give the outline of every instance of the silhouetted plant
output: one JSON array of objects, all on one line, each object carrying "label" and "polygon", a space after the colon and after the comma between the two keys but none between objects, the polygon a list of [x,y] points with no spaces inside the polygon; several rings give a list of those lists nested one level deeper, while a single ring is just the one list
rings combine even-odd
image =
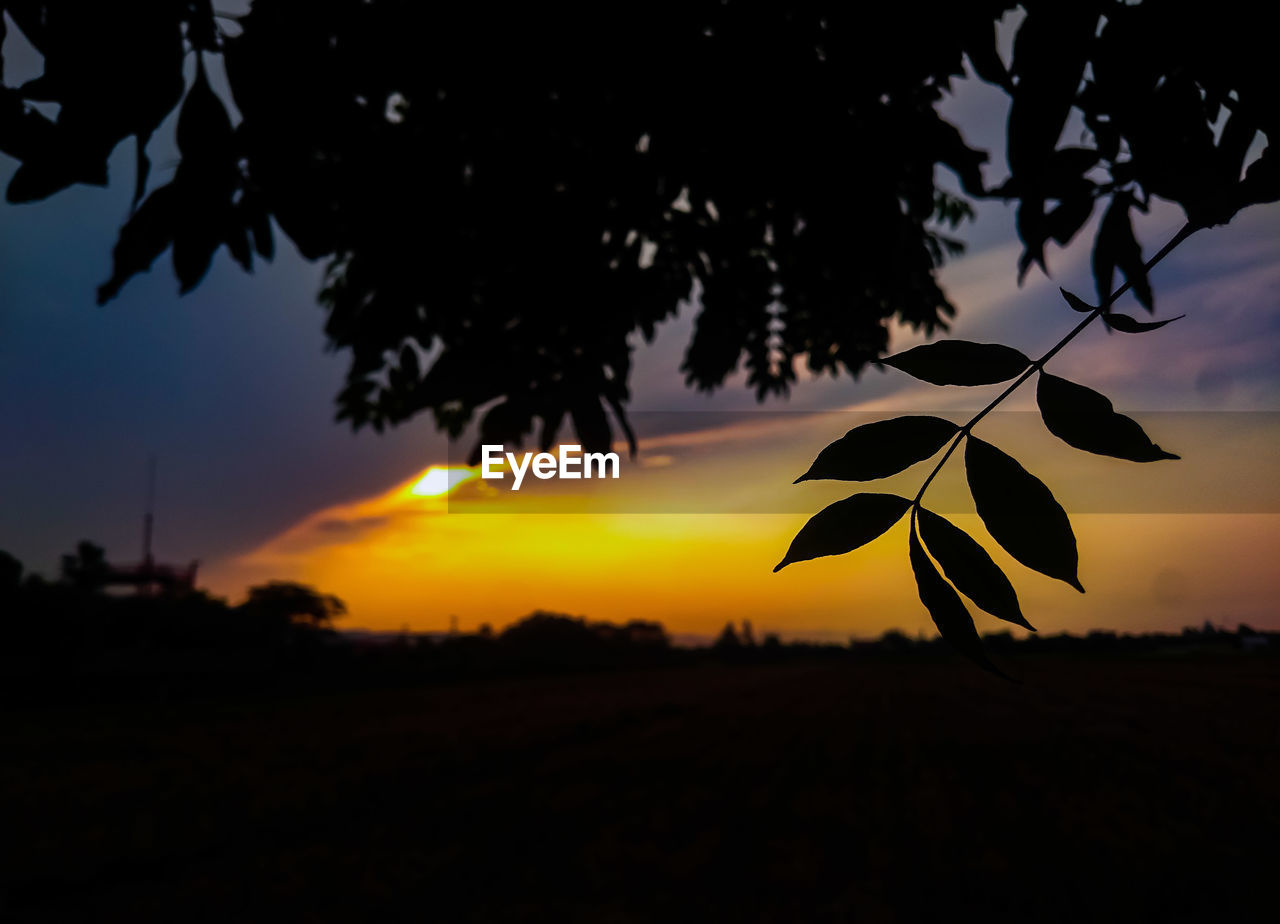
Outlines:
[{"label": "silhouetted plant", "polygon": [[963,426],[934,416],[906,416],[859,426],[822,450],[800,481],[823,479],[867,481],[894,475],[948,447],[913,498],[864,492],[836,502],[816,514],[797,534],[775,572],[794,562],[853,551],[880,536],[910,511],[908,554],[921,599],[942,636],[958,650],[988,670],[1001,673],[986,656],[979,635],[960,594],[995,617],[1035,631],[1023,615],[1014,586],[979,543],[961,529],[922,505],[928,487],[962,442],[968,484],[978,515],[992,538],[1021,564],[1085,592],[1079,580],[1076,540],[1067,515],[1047,486],[998,448],[972,435],[975,426],[1033,375],[1037,377],[1037,403],[1046,428],[1069,445],[1088,452],[1141,463],[1180,458],[1152,442],[1137,422],[1115,411],[1110,401],[1096,391],[1045,372],[1044,365],[1099,316],[1110,329],[1134,333],[1156,330],[1175,318],[1147,324],[1111,311],[1112,304],[1196,229],[1189,222],[1148,262],[1131,272],[1126,282],[1095,307],[1064,289],[1060,291],[1069,306],[1088,315],[1036,361],[1009,346],[954,340],[926,344],[885,359],[882,363],[937,386],[974,386],[1013,382]]},{"label": "silhouetted plant", "polygon": [[743,644],[732,621],[726,623],[726,624],[713,643],[712,647],[717,650],[736,650],[742,647]]},{"label": "silhouetted plant", "polygon": [[64,582],[86,589],[96,589],[101,587],[107,571],[105,551],[102,547],[83,539],[78,545],[75,553],[61,556],[61,578]]},{"label": "silhouetted plant", "polygon": [[20,585],[24,569],[22,562],[14,556],[6,551],[0,549],[0,588],[15,589]]},{"label": "silhouetted plant", "polygon": [[594,647],[604,641],[601,635],[581,617],[543,611],[536,611],[505,628],[498,637],[504,644],[526,647],[540,647],[554,649],[563,649],[575,647]]},{"label": "silhouetted plant", "polygon": [[333,620],[346,614],[347,610],[344,602],[336,596],[322,593],[307,585],[286,581],[271,581],[265,584],[250,588],[247,600],[239,607],[242,612],[256,619],[264,620],[268,625],[285,628],[299,627],[304,629],[327,630],[332,628]]},{"label": "silhouetted plant", "polygon": [[[181,292],[197,286],[222,246],[244,269],[274,253],[276,227],[308,258],[328,261],[322,297],[330,343],[352,357],[337,416],[357,427],[394,425],[426,409],[453,436],[479,415],[480,441],[517,443],[534,431],[545,449],[569,419],[583,444],[601,449],[625,423],[631,347],[690,298],[699,310],[682,368],[689,385],[710,391],[741,366],[758,397],[786,394],[802,362],[812,373],[857,373],[887,350],[890,323],[943,331],[955,310],[937,284],[936,269],[963,245],[946,234],[971,214],[970,199],[990,196],[1016,202],[1022,273],[1044,263],[1047,243],[1068,244],[1105,199],[1094,264],[1102,299],[1117,268],[1147,305],[1151,299],[1130,217],[1155,195],[1180,204],[1197,227],[1225,222],[1241,205],[1280,198],[1280,160],[1270,146],[1241,176],[1256,134],[1277,137],[1271,38],[1258,4],[1221,0],[1205,15],[1188,16],[1177,3],[1026,0],[1009,62],[997,50],[995,23],[1015,5],[1007,2],[785,3],[656,0],[638,11],[626,6],[425,4],[393,0],[255,0],[245,17],[216,16],[208,0],[163,0],[127,5],[48,0],[0,0],[0,8],[44,57],[44,74],[18,87],[0,86],[0,149],[22,161],[7,190],[10,202],[34,201],[76,182],[106,183],[108,157],[122,139],[137,139],[136,207],[121,230],[103,302],[170,248]],[[987,155],[968,146],[937,108],[967,60],[972,73],[1009,93],[1008,182],[991,190],[979,170]],[[176,107],[178,164],[171,180],[148,190],[147,141]],[[1073,108],[1088,130],[1080,145],[1057,147]],[[215,91],[211,71],[220,59],[239,122]],[[935,181],[939,165],[954,172],[962,197]],[[57,119],[45,117],[35,103],[57,103]]]}]

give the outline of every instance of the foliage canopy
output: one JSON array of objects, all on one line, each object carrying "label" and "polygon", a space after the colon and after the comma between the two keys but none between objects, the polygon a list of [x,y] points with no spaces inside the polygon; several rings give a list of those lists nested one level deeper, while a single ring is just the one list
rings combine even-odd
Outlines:
[{"label": "foliage canopy", "polygon": [[[689,385],[712,390],[741,367],[759,398],[786,393],[801,362],[814,372],[856,373],[887,350],[890,320],[936,332],[954,315],[935,271],[961,245],[946,234],[980,197],[1016,200],[1023,273],[1054,243],[1067,244],[1101,206],[1094,267],[1103,299],[1118,268],[1146,306],[1153,302],[1130,217],[1156,196],[1178,203],[1196,227],[1224,223],[1243,205],[1280,198],[1280,171],[1273,145],[1250,165],[1245,159],[1277,134],[1276,71],[1257,5],[1231,0],[1193,17],[1174,4],[1026,0],[1008,62],[997,51],[996,23],[1016,6],[1007,2],[861,4],[662,0],[636,8],[595,4],[442,6],[402,0],[255,0],[246,16],[218,16],[208,0],[155,0],[121,5],[1,0],[2,10],[45,59],[40,78],[0,89],[0,149],[22,162],[6,192],[11,203],[41,199],[75,183],[107,183],[107,157],[130,135],[138,142],[135,208],[122,226],[103,302],[168,249],[182,292],[198,285],[220,247],[246,268],[274,253],[276,228],[307,258],[328,261],[322,301],[330,343],[351,357],[337,416],[379,429],[427,410],[452,434],[480,415],[481,441],[515,443],[532,432],[546,448],[569,418],[585,446],[601,449],[625,423],[631,348],[694,296],[698,314],[682,367]],[[988,155],[969,147],[937,107],[965,68],[1009,92],[1008,181],[989,189],[980,168]],[[168,181],[153,184],[145,145],[175,109],[180,160]],[[1063,140],[1072,112],[1083,119],[1084,137]],[[217,67],[225,69],[226,99],[213,90]]]}]

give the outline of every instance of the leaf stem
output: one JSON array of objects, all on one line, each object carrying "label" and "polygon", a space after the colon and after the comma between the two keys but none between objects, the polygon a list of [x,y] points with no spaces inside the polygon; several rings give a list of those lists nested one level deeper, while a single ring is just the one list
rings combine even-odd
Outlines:
[{"label": "leaf stem", "polygon": [[[1042,356],[1036,360],[1002,392],[965,424],[955,436],[942,457],[925,480],[912,502],[913,510],[918,508],[927,489],[959,445],[971,432],[976,425],[1031,377],[1043,369],[1044,365],[1085,329],[1099,316],[1109,311],[1110,307],[1131,288],[1132,282],[1127,280]],[[1179,245],[1201,227],[1188,221],[1143,267],[1144,273],[1148,273]]]}]

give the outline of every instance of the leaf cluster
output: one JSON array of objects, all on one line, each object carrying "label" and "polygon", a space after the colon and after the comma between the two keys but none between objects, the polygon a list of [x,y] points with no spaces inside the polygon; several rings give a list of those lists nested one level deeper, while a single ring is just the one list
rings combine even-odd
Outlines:
[{"label": "leaf cluster", "polygon": [[[1014,5],[990,0],[961,4],[924,0],[878,5],[657,0],[640,12],[610,5],[433,5],[394,0],[256,0],[245,17],[217,16],[208,0],[151,0],[123,5],[0,0],[2,10],[44,57],[44,74],[21,86],[0,85],[0,149],[21,161],[7,198],[31,202],[78,182],[105,183],[109,154],[130,136],[138,145],[135,199],[99,297],[106,301],[169,249],[181,292],[197,286],[221,247],[246,269],[274,252],[273,230],[328,269],[320,296],[330,345],[351,360],[337,415],[354,427],[395,425],[427,410],[452,435],[479,419],[480,441],[553,443],[567,421],[592,449],[629,434],[625,421],[633,347],[689,303],[694,325],[681,368],[689,386],[711,391],[739,371],[759,398],[786,394],[799,371],[855,375],[886,352],[892,323],[941,332],[954,313],[935,271],[964,245],[951,235],[982,196],[1015,200],[1025,268],[1045,261],[1046,244],[1070,242],[1102,203],[1094,264],[1100,293],[1119,271],[1148,308],[1153,303],[1131,217],[1156,195],[1180,203],[1197,227],[1224,221],[1246,204],[1280,198],[1280,171],[1271,147],[1249,160],[1277,130],[1267,36],[1254,5],[1227,0],[1209,16],[1183,16],[1175,4],[1027,0],[1009,60],[997,49],[995,25]],[[970,71],[1010,94],[1009,181],[992,190],[981,173],[985,160],[937,110],[953,79]],[[167,183],[149,185],[148,139],[177,110],[179,165]],[[1061,143],[1071,113],[1082,115],[1087,136]],[[230,97],[213,92],[220,64]]]},{"label": "leaf cluster", "polygon": [[[1034,263],[1046,268],[1045,247],[1051,241],[1064,247],[1082,230],[1099,204],[1103,210],[1092,254],[1098,297],[1105,302],[1118,269],[1146,310],[1154,310],[1154,298],[1133,226],[1133,213],[1146,211],[1152,196],[1179,204],[1193,228],[1225,224],[1241,207],[1280,199],[1280,161],[1273,146],[1280,135],[1270,31],[1259,22],[1257,4],[1228,0],[1191,16],[1178,4],[1147,2],[1135,4],[1090,0],[1074,3],[1028,0],[1008,70],[982,75],[1005,86],[1011,97],[1007,144],[1010,178],[994,192],[1017,202],[1017,227],[1025,249],[1018,266],[1021,275]],[[1072,112],[1080,115],[1087,130],[1077,143],[1060,145]]]},{"label": "leaf cluster", "polygon": [[[1079,578],[1076,540],[1067,513],[1046,485],[1001,449],[972,435],[973,426],[1021,383],[1036,375],[1038,408],[1048,430],[1073,448],[1140,463],[1179,458],[1153,443],[1136,421],[1115,411],[1110,400],[1096,391],[1043,371],[1043,364],[1005,345],[946,340],[920,346],[884,360],[885,364],[932,384],[970,386],[1014,382],[999,398],[963,427],[937,416],[905,416],[858,426],[822,450],[800,480],[870,481],[896,474],[947,449],[914,499],[879,493],[858,493],[820,510],[799,531],[775,571],[795,562],[853,551],[883,535],[909,512],[909,559],[922,601],[942,636],[963,654],[989,670],[1000,673],[987,656],[963,598],[997,618],[1035,631],[1024,615],[1012,583],[979,542],[963,530],[921,504],[928,485],[962,442],[967,483],[978,515],[990,536],[1018,563],[1085,592]],[[1081,300],[1063,292],[1072,308]],[[1104,312],[1091,308],[1090,319]]]}]

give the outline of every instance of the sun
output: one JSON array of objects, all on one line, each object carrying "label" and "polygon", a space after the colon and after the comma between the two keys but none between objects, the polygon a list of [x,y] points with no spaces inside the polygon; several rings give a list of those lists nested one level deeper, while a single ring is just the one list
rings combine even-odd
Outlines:
[{"label": "sun", "polygon": [[410,495],[425,497],[441,496],[447,494],[460,484],[476,476],[476,472],[472,469],[464,468],[432,467],[410,488]]}]

